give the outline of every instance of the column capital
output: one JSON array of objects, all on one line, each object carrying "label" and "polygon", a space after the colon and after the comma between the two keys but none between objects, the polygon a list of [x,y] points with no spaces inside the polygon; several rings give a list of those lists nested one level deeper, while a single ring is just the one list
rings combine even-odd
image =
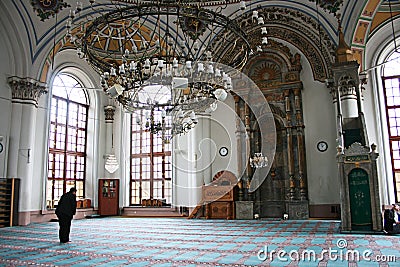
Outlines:
[{"label": "column capital", "polygon": [[10,76],[7,80],[11,88],[12,94],[12,102],[15,103],[28,104],[32,104],[38,107],[38,101],[41,95],[48,93],[47,85],[32,78],[26,77],[22,78],[15,76]]},{"label": "column capital", "polygon": [[105,122],[108,123],[113,123],[114,119],[115,110],[116,108],[114,106],[110,105],[104,107],[105,117]]}]

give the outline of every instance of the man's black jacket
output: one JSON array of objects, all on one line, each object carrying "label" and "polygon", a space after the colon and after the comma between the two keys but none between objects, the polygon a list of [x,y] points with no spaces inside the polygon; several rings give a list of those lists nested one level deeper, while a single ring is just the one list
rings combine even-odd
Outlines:
[{"label": "man's black jacket", "polygon": [[62,195],[59,202],[55,212],[57,216],[58,215],[62,214],[65,216],[73,217],[74,214],[75,216],[76,210],[76,195],[70,192],[69,192]]}]

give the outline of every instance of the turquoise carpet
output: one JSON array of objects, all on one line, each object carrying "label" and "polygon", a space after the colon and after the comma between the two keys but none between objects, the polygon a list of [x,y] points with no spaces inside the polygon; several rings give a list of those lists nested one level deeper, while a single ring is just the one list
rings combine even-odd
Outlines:
[{"label": "turquoise carpet", "polygon": [[36,224],[23,227],[0,228],[0,266],[174,266],[319,266],[400,266],[400,236],[370,235],[345,235],[339,233],[339,221],[308,221],[226,220],[203,220],[107,217],[103,218],[76,220],[72,221],[71,242],[63,245],[58,242],[58,223],[53,222]]}]

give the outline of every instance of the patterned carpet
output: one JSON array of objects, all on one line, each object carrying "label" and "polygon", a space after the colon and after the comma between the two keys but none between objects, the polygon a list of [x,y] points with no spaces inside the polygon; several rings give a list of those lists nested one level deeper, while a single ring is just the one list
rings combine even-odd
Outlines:
[{"label": "patterned carpet", "polygon": [[58,240],[58,223],[52,222],[31,225],[23,227],[0,228],[0,266],[161,266],[321,266],[400,266],[400,236],[370,235],[344,235],[338,233],[339,221],[316,221],[312,220],[300,221],[244,220],[199,220],[147,218],[131,218],[109,217],[103,218],[76,220],[72,222],[71,243],[60,244]]}]

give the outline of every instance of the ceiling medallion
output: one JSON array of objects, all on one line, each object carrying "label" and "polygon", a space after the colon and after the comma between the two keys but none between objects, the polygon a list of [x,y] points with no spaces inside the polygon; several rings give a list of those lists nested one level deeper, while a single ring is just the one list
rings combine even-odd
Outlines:
[{"label": "ceiling medallion", "polygon": [[56,13],[57,13],[64,8],[69,7],[71,6],[67,3],[63,2],[65,0],[31,0],[31,6],[32,4],[34,10],[37,14],[40,17],[41,21],[46,21],[44,20],[49,19],[50,16],[54,17]]},{"label": "ceiling medallion", "polygon": [[204,20],[194,17],[183,17],[183,18],[179,20],[180,25],[183,31],[185,31],[193,41],[199,38],[205,31],[209,23]]},{"label": "ceiling medallion", "polygon": [[315,2],[320,5],[319,6],[325,10],[326,10],[335,15],[339,11],[340,7],[343,3],[343,0],[310,0],[311,2]]}]

